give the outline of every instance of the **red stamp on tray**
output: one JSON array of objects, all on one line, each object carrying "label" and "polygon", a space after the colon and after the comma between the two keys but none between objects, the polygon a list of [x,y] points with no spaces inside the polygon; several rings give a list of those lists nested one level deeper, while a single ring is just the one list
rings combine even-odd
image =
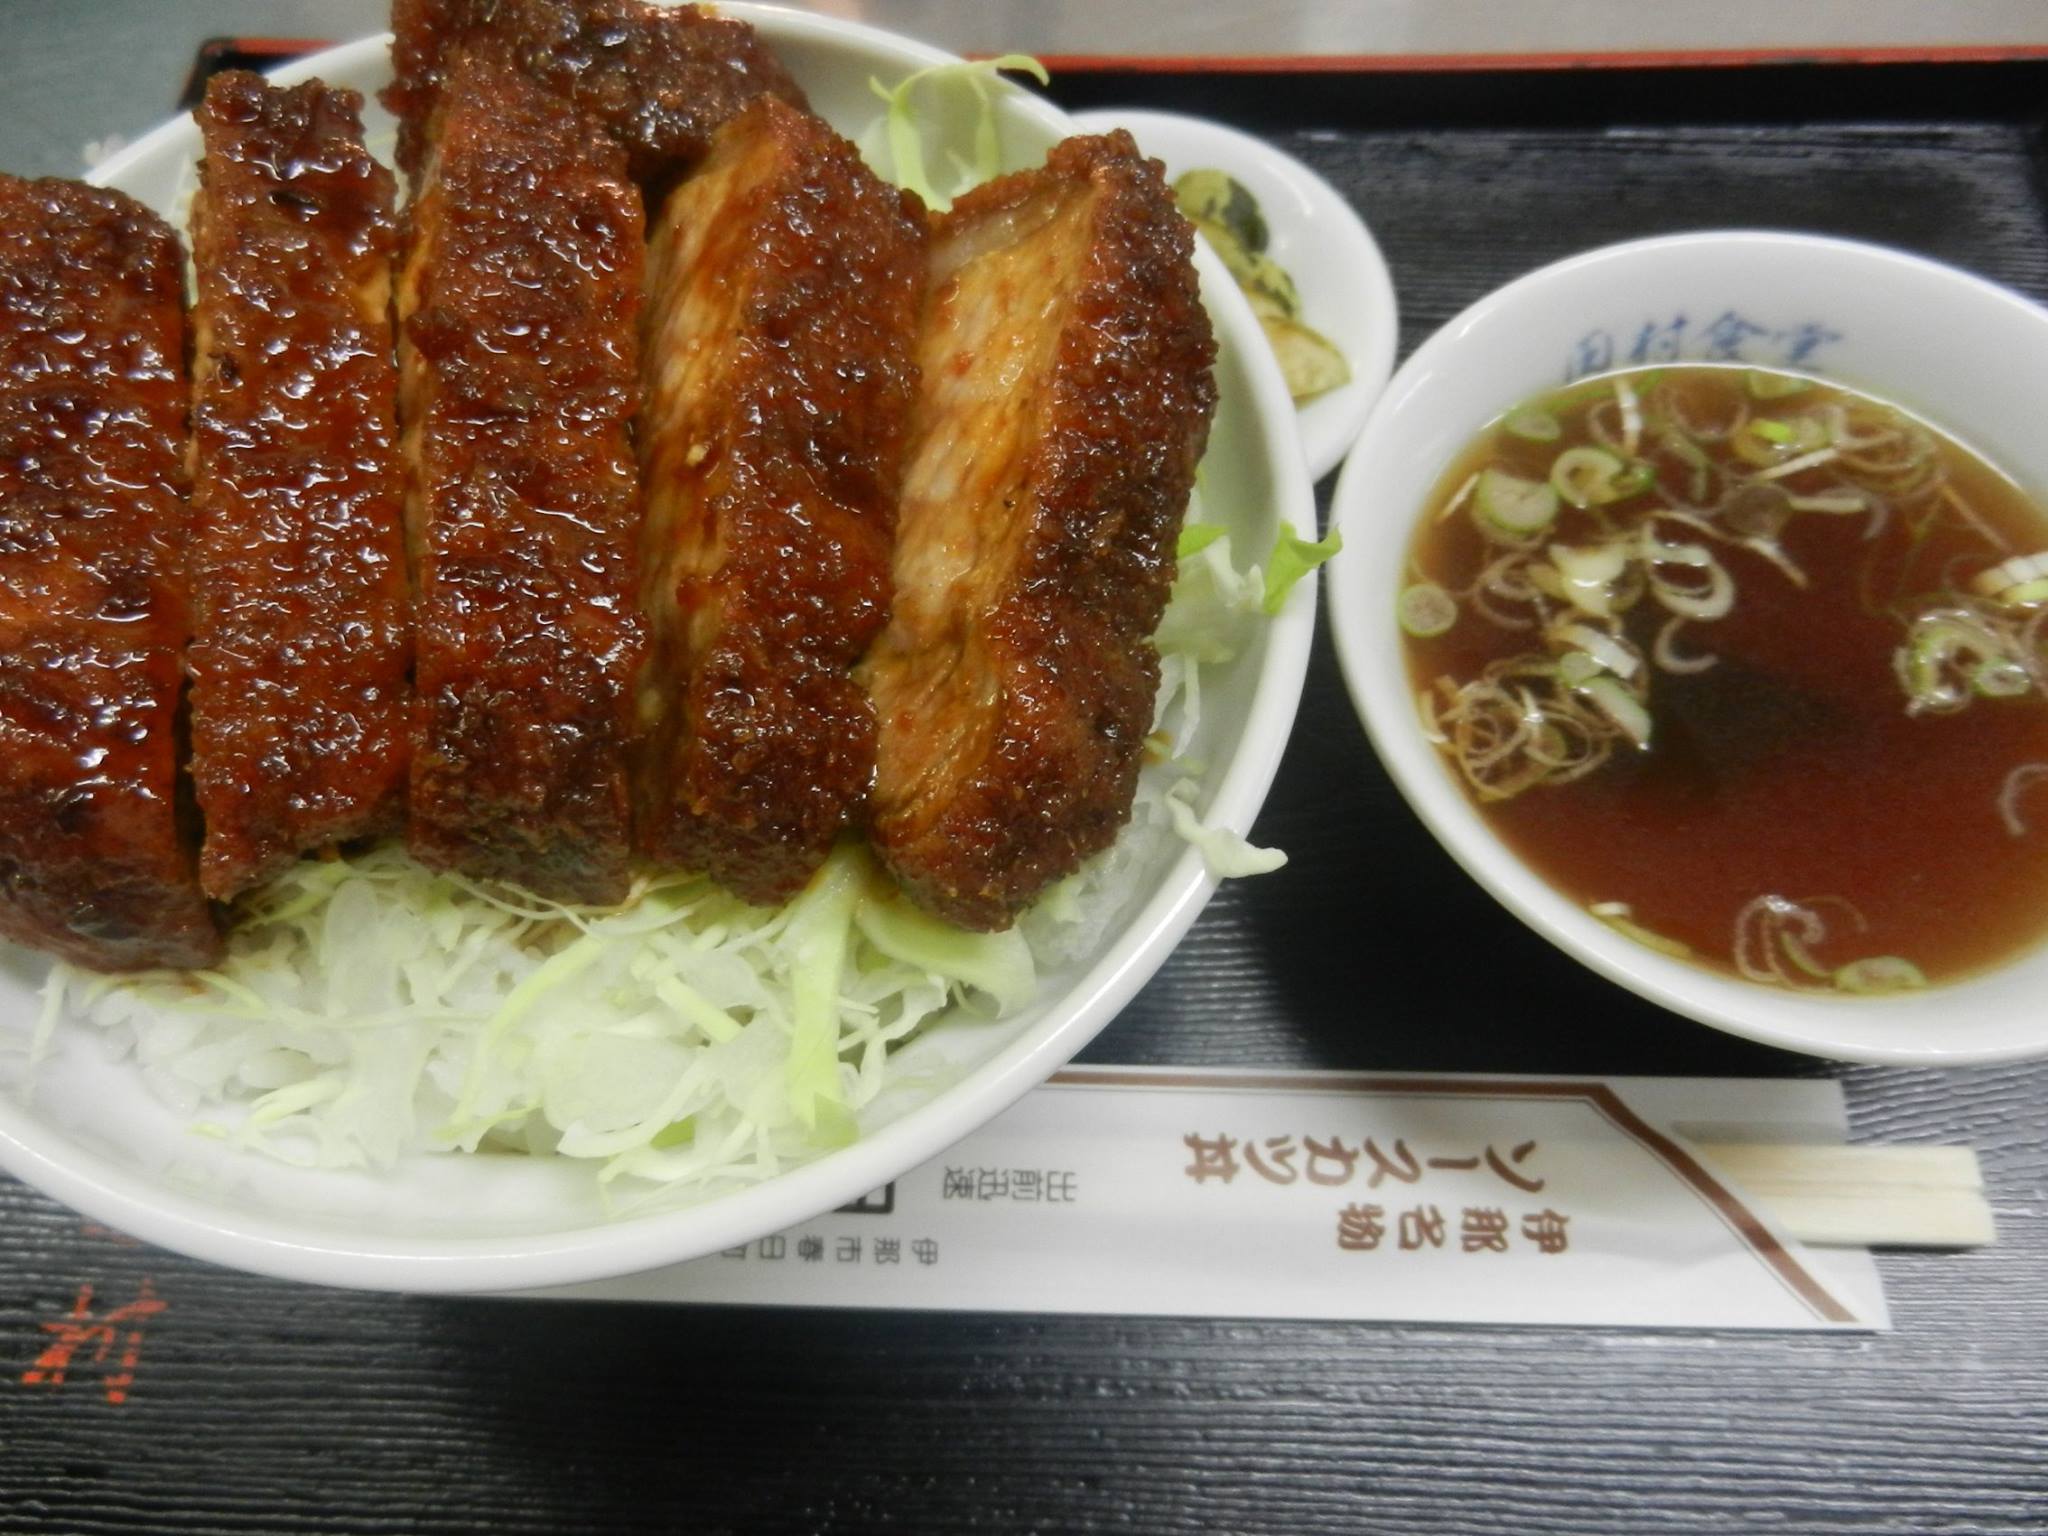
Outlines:
[{"label": "red stamp on tray", "polygon": [[61,1386],[77,1369],[114,1367],[103,1375],[102,1382],[108,1403],[125,1403],[138,1363],[147,1320],[165,1310],[167,1303],[155,1293],[151,1279],[144,1277],[134,1299],[97,1316],[93,1312],[94,1288],[90,1282],[81,1283],[68,1316],[40,1324],[51,1337],[32,1365],[20,1375],[23,1385]]}]

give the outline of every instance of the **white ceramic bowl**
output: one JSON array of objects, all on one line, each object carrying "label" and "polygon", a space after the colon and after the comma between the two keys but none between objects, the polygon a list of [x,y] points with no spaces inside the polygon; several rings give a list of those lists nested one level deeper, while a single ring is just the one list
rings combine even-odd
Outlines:
[{"label": "white ceramic bowl", "polygon": [[[298,1170],[197,1137],[84,1028],[63,1030],[31,1097],[0,1091],[0,1165],[96,1219],[166,1247],[253,1271],[330,1284],[422,1291],[491,1290],[548,1286],[629,1273],[703,1255],[785,1227],[875,1189],[986,1121],[1073,1056],[1157,970],[1214,889],[1198,855],[1178,843],[1156,850],[1128,916],[1090,960],[1044,976],[1037,1004],[1004,1022],[958,1021],[931,1030],[908,1048],[909,1065],[958,1073],[958,1080],[925,1103],[871,1114],[856,1144],[749,1190],[689,1208],[613,1221],[600,1212],[590,1165],[507,1156],[414,1158],[388,1177]],[[1311,529],[1315,507],[1293,432],[1291,403],[1254,320],[1225,273],[1205,251],[1197,263],[1220,343],[1220,406],[1205,469],[1205,506],[1255,550],[1269,545],[1282,518]],[[1313,628],[1313,584],[1305,582],[1238,660],[1204,681],[1202,813],[1212,824],[1247,831],[1270,783],[1295,712]],[[722,7],[757,24],[826,118],[851,135],[878,112],[869,79],[891,83],[948,55],[864,26],[769,7]],[[97,179],[131,192],[181,223],[199,143],[192,123],[182,119],[162,126],[99,169]],[[1009,166],[1035,164],[1069,129],[1064,116],[1026,91],[998,91],[1000,133]],[[286,83],[315,76],[372,94],[389,78],[385,40],[372,39],[328,51],[279,73]],[[0,1035],[20,1044],[32,1029],[42,964],[16,950],[0,961]],[[372,143],[389,142],[390,119],[372,105],[366,116]],[[965,114],[939,128],[963,148],[972,125]]]},{"label": "white ceramic bowl", "polygon": [[2048,945],[1979,977],[1924,992],[1877,998],[1844,998],[1775,990],[1707,972],[1632,942],[1555,891],[1496,840],[1435,748],[1421,736],[1393,610],[1411,532],[1437,477],[1488,421],[1524,398],[1594,372],[1666,361],[1737,361],[1794,368],[1838,380],[1916,411],[1998,463],[2038,496],[2048,491],[2048,437],[2040,414],[2048,393],[2048,311],[2009,291],[1950,267],[1871,245],[1793,234],[1728,232],[1653,239],[1605,248],[1544,268],[1492,293],[1443,327],[1396,374],[1349,459],[1336,493],[1334,519],[1345,541],[1329,577],[1333,627],[1349,689],[1379,755],[1407,799],[1449,852],[1515,915],[1591,968],[1664,1007],[1736,1034],[1816,1055],[1885,1063],[1959,1064],[2048,1055]]}]

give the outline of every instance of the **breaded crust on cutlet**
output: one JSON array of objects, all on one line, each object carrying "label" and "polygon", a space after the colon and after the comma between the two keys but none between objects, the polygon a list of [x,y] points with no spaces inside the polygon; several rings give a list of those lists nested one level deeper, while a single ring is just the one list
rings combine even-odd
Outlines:
[{"label": "breaded crust on cutlet", "polygon": [[801,108],[805,95],[750,25],[692,5],[650,5],[641,0],[393,0],[393,81],[381,98],[400,120],[399,164],[415,175],[424,156],[426,125],[455,60],[464,49],[485,41],[501,47],[535,82],[567,99],[626,146],[633,177],[651,189],[664,188],[704,155],[716,130],[759,94],[770,94]]},{"label": "breaded crust on cutlet", "polygon": [[443,94],[409,225],[398,302],[409,529],[416,579],[418,725],[411,783],[409,846],[421,861],[568,901],[611,902],[627,892],[631,849],[629,761],[646,628],[638,606],[639,492],[628,428],[638,404],[637,333],[644,252],[640,203],[618,146],[501,57],[467,53]]},{"label": "breaded crust on cutlet", "polygon": [[1129,816],[1159,676],[1152,635],[1171,589],[1177,537],[1214,408],[1213,340],[1191,262],[1192,237],[1157,166],[1123,132],[1064,141],[1042,167],[970,191],[936,225],[919,361],[922,380],[899,513],[892,620],[861,669],[875,704],[880,739],[871,836],[884,861],[913,898],[935,914],[972,929],[1003,928],[1038,893],[1110,843]]},{"label": "breaded crust on cutlet", "polygon": [[707,870],[746,899],[767,905],[795,894],[862,810],[875,762],[872,709],[850,671],[887,619],[891,533],[915,380],[914,349],[924,268],[923,208],[867,171],[854,147],[814,116],[763,97],[721,130],[702,169],[670,196],[651,240],[640,445],[648,518],[645,586],[656,646],[642,717],[652,726],[641,781],[640,845],[654,862]]},{"label": "breaded crust on cutlet", "polygon": [[197,116],[206,151],[192,217],[198,300],[194,313],[194,470],[192,504],[191,774],[205,827],[199,874],[207,894],[222,900],[271,877],[308,849],[400,829],[409,765],[410,594],[404,554],[390,298],[394,246],[393,177],[363,149],[359,95],[311,83],[281,90],[244,71],[212,78]]},{"label": "breaded crust on cutlet", "polygon": [[74,183],[0,176],[0,933],[100,970],[203,966],[219,956],[220,940],[193,873],[194,818],[181,813],[176,752],[187,608],[184,577],[186,424],[181,264],[175,235],[153,214],[125,195]]}]

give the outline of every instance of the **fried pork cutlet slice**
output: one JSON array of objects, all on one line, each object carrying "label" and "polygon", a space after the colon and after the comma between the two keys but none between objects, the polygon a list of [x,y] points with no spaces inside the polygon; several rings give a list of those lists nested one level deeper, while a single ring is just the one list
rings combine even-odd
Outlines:
[{"label": "fried pork cutlet slice", "polygon": [[1214,407],[1213,341],[1191,263],[1191,237],[1156,164],[1122,132],[1061,143],[1042,169],[1013,175],[969,192],[936,225],[919,361],[922,379],[898,520],[893,617],[864,666],[880,732],[872,840],[901,885],[927,910],[970,929],[1001,929],[1039,892],[1111,842],[1129,815],[1159,675],[1152,637],[1170,590],[1178,533]]},{"label": "fried pork cutlet slice", "polygon": [[305,851],[401,825],[409,759],[410,599],[404,552],[390,305],[393,177],[363,149],[357,93],[308,84],[282,91],[243,71],[215,76],[196,115],[206,148],[192,220],[199,300],[193,316],[195,401],[192,524],[191,773],[205,825],[199,876],[208,895],[225,900],[279,872]]},{"label": "fried pork cutlet slice", "polygon": [[393,0],[393,81],[381,98],[400,120],[399,163],[415,176],[425,152],[425,127],[457,57],[465,47],[487,40],[502,46],[530,77],[600,123],[627,148],[634,178],[650,188],[662,188],[704,155],[716,130],[756,96],[767,93],[802,108],[804,94],[748,23],[719,17],[695,5],[650,5],[641,0]]},{"label": "fried pork cutlet slice", "polygon": [[702,169],[670,196],[650,243],[641,451],[648,520],[644,589],[657,645],[641,714],[650,729],[641,782],[640,839],[654,862],[706,870],[747,900],[769,905],[796,893],[863,808],[874,765],[873,710],[850,672],[887,619],[891,534],[911,403],[925,244],[923,208],[867,171],[854,147],[810,114],[763,97],[721,130]]},{"label": "fried pork cutlet slice", "polygon": [[180,256],[174,234],[148,210],[122,194],[57,180],[31,182],[0,174],[0,933],[100,970],[204,966],[219,956],[219,938],[194,876],[192,817],[180,813],[176,751],[187,607],[184,581],[186,401]]},{"label": "fried pork cutlet slice", "polygon": [[409,840],[414,855],[430,865],[517,884],[556,900],[608,903],[626,894],[631,850],[629,756],[646,629],[638,605],[639,496],[629,428],[638,401],[637,332],[644,253],[641,207],[618,146],[502,58],[472,52],[459,65],[442,100],[409,230],[398,298],[409,527],[416,577],[418,731],[412,768]]}]

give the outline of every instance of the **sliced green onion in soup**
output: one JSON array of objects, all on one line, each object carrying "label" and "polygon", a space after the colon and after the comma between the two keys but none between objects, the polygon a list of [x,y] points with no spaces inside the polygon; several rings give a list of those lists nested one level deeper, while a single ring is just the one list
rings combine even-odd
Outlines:
[{"label": "sliced green onion in soup", "polygon": [[1966,705],[1970,693],[1951,681],[1958,671],[1969,680],[1970,691],[1987,692],[1980,680],[1991,676],[1993,689],[2006,685],[1993,669],[2002,661],[2024,670],[2024,664],[2009,654],[1999,636],[1973,616],[1958,610],[1938,610],[1917,620],[1894,661],[1909,698],[1909,714],[1926,711],[1949,712]]},{"label": "sliced green onion in soup", "polygon": [[2048,551],[2010,558],[1979,573],[1971,579],[1970,586],[1979,595],[1992,597],[2005,606],[2029,606],[2048,598]]},{"label": "sliced green onion in soup", "polygon": [[1598,658],[1586,651],[1570,651],[1561,657],[1557,664],[1557,676],[1568,686],[1577,687],[1600,675],[1605,671]]},{"label": "sliced green onion in soup", "polygon": [[1554,626],[1548,633],[1554,640],[1574,647],[1590,656],[1600,667],[1626,680],[1634,677],[1641,668],[1640,658],[1626,645],[1604,631],[1584,623],[1566,622]]},{"label": "sliced green onion in soup", "polygon": [[1614,724],[1622,729],[1638,747],[1646,747],[1651,740],[1652,722],[1646,706],[1618,679],[1604,672],[1577,686],[1578,690],[1594,703]]},{"label": "sliced green onion in soup", "polygon": [[1624,935],[1647,947],[1677,958],[1690,958],[1694,953],[1689,945],[1644,927],[1633,920],[1633,909],[1629,903],[1615,901],[1590,904],[1587,910],[1592,915]]},{"label": "sliced green onion in soup", "polygon": [[1561,422],[1551,411],[1535,406],[1525,406],[1510,413],[1502,422],[1503,430],[1515,437],[1532,442],[1555,442],[1562,434]]},{"label": "sliced green onion in soup", "polygon": [[1789,496],[1786,503],[1792,510],[1838,515],[1850,515],[1869,511],[1870,503],[1866,495],[1859,491],[1850,490],[1809,496]]},{"label": "sliced green onion in soup", "polygon": [[1458,610],[1456,602],[1445,589],[1432,582],[1420,582],[1404,588],[1397,601],[1397,615],[1401,628],[1410,635],[1419,638],[1432,638],[1446,632],[1457,622]]},{"label": "sliced green onion in soup", "polygon": [[[1595,546],[1574,546],[1552,543],[1547,552],[1555,571],[1556,594],[1582,612],[1599,619],[1613,618],[1613,584],[1624,574],[1630,561],[1629,541],[1618,538]],[[1532,579],[1539,579],[1540,566],[1530,572]]]},{"label": "sliced green onion in soup", "polygon": [[1482,530],[1496,532],[1517,540],[1530,539],[1546,530],[1556,519],[1559,509],[1559,494],[1550,484],[1529,480],[1498,469],[1489,468],[1481,472],[1474,491],[1474,505]]},{"label": "sliced green onion in soup", "polygon": [[1608,504],[1638,493],[1649,485],[1652,477],[1648,465],[1631,464],[1606,449],[1592,446],[1580,446],[1563,451],[1553,463],[1549,477],[1550,485],[1562,499],[1578,509]]},{"label": "sliced green onion in soup", "polygon": [[1878,995],[1927,987],[1925,974],[1910,961],[1898,956],[1875,956],[1851,962],[1839,968],[1832,976],[1837,990],[1858,995]]},{"label": "sliced green onion in soup", "polygon": [[1748,370],[1745,375],[1745,386],[1751,398],[1759,400],[1776,400],[1804,393],[1813,387],[1814,381],[1794,375],[1757,370]]},{"label": "sliced green onion in soup", "polygon": [[1786,457],[1810,454],[1829,445],[1829,432],[1825,424],[1809,415],[1785,420],[1763,417],[1752,418],[1730,441],[1737,457],[1759,467],[1782,467]]},{"label": "sliced green onion in soup", "polygon": [[1982,661],[1970,673],[1972,689],[1980,696],[1991,698],[2008,698],[2021,696],[2029,692],[2033,685],[2032,674],[2024,664],[2008,656],[1995,656]]}]

